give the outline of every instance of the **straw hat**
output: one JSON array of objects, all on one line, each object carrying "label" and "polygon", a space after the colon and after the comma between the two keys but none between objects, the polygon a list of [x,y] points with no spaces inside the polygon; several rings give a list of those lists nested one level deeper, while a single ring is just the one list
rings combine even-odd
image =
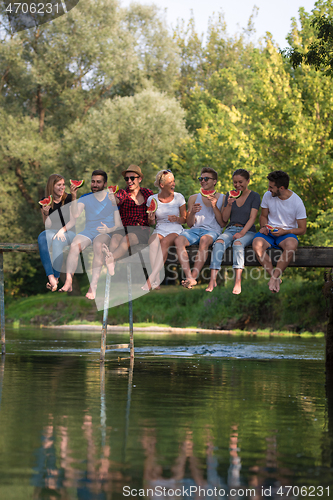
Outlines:
[{"label": "straw hat", "polygon": [[143,180],[143,174],[139,166],[132,164],[126,170],[122,171],[123,178],[129,172],[133,172],[137,173]]}]

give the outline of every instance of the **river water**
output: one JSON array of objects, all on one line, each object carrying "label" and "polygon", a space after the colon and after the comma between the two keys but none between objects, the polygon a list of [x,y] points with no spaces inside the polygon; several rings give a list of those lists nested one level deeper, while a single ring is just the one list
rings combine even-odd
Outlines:
[{"label": "river water", "polygon": [[[324,337],[305,338],[276,336],[135,334],[135,361],[131,364],[126,351],[108,352],[104,368],[99,366],[99,333],[55,330],[18,330],[6,331],[7,355],[0,360],[0,500],[57,499],[72,500],[142,498],[159,499],[193,498],[236,499],[333,498],[333,393],[331,385],[325,386],[324,357]],[[108,334],[108,343],[128,342],[128,334]]]}]

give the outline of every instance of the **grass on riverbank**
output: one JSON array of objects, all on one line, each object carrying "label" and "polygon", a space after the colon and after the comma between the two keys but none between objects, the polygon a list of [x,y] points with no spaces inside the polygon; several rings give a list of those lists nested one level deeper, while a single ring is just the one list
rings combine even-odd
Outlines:
[{"label": "grass on riverbank", "polygon": [[[205,293],[206,286],[199,286],[191,290],[169,286],[145,295],[133,302],[133,315],[135,324],[181,327],[194,327],[218,329],[243,330],[267,329],[299,332],[308,331],[312,332],[325,331],[327,304],[322,292],[323,282],[304,281],[300,278],[295,280],[285,280],[279,294],[273,294],[269,291],[266,281],[245,280],[241,296],[232,295],[232,283],[228,283],[226,287],[218,287],[211,293]],[[15,325],[53,325],[90,323],[102,324],[102,311],[97,311],[94,303],[82,297],[65,296],[57,293],[53,294],[49,293],[10,301],[6,306],[6,321]],[[128,304],[109,309],[109,324],[120,325],[128,323]]]}]

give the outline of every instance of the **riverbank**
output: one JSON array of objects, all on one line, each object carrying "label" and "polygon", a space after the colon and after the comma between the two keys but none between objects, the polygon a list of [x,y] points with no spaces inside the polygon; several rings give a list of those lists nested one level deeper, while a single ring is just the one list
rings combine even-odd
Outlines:
[{"label": "riverbank", "polygon": [[[299,332],[318,332],[326,330],[326,301],[322,292],[323,282],[298,280],[285,280],[279,294],[273,294],[268,290],[267,283],[248,280],[243,286],[242,294],[237,296],[232,294],[232,283],[228,283],[226,287],[218,287],[211,293],[205,292],[206,286],[199,286],[191,290],[170,286],[149,293],[133,302],[133,318],[136,326],[145,328],[149,326],[219,330],[243,330],[250,331],[263,330]],[[11,300],[6,303],[6,322],[17,327],[25,325],[48,326],[94,324],[101,325],[103,311],[97,311],[95,304],[84,297],[65,296],[58,293],[46,294]],[[109,325],[128,325],[128,304],[109,309]]]}]

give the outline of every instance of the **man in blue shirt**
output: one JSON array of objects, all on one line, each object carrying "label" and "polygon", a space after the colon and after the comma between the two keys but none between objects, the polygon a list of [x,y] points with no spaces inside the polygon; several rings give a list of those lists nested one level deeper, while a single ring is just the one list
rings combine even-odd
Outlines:
[{"label": "man in blue shirt", "polygon": [[91,182],[91,192],[81,196],[78,201],[72,202],[71,210],[73,216],[76,220],[85,210],[85,228],[74,239],[71,245],[67,260],[66,279],[64,286],[58,291],[63,292],[72,292],[72,277],[76,269],[80,252],[92,244],[94,253],[92,269],[92,280],[88,291],[86,297],[91,300],[95,299],[97,284],[104,261],[103,246],[105,244],[109,245],[112,232],[122,227],[122,225],[114,196],[106,191],[107,183],[107,174],[102,170],[96,170],[92,173]]}]

